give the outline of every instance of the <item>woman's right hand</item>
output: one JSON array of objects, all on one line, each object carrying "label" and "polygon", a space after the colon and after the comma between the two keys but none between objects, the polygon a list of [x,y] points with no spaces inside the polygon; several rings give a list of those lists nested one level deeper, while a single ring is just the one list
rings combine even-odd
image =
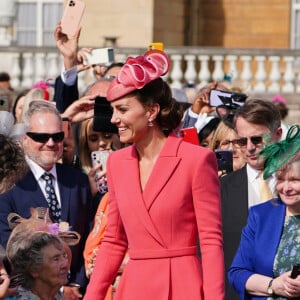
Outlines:
[{"label": "woman's right hand", "polygon": [[193,103],[191,109],[193,112],[198,114],[203,113],[209,113],[216,109],[215,108],[215,107],[210,106],[209,99],[211,90],[216,88],[218,84],[217,82],[213,82],[212,84],[206,86],[199,91],[199,93]]},{"label": "woman's right hand", "polygon": [[69,120],[72,124],[77,123],[79,123],[94,116],[94,110],[95,100],[94,100],[96,96],[91,95],[87,95],[75,101],[70,105],[68,107],[61,115],[62,118],[68,118]]},{"label": "woman's right hand", "polygon": [[88,176],[89,181],[90,185],[91,192],[93,196],[96,195],[97,192],[99,192],[99,186],[101,183],[101,178],[105,176],[106,175],[106,171],[102,171],[102,166],[101,164],[97,164],[89,171]]}]

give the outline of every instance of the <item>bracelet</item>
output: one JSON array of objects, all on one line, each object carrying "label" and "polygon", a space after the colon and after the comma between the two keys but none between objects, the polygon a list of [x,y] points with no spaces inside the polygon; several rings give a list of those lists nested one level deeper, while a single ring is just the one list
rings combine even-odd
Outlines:
[{"label": "bracelet", "polygon": [[272,287],[273,280],[272,278],[269,282],[267,289],[267,293],[269,296],[274,295],[274,293]]}]

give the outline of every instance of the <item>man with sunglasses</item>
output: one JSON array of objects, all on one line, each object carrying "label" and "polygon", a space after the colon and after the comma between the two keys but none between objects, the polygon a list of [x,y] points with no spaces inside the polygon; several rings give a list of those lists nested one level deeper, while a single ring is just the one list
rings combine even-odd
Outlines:
[{"label": "man with sunglasses", "polygon": [[[238,247],[242,230],[242,228],[247,224],[248,208],[256,204],[261,203],[260,197],[259,186],[260,175],[263,169],[264,159],[258,155],[265,143],[280,141],[282,133],[280,117],[276,108],[271,102],[263,100],[254,99],[248,101],[236,111],[233,120],[235,129],[238,135],[238,139],[234,141],[235,146],[240,148],[246,162],[246,165],[242,168],[221,178],[221,194],[222,200],[223,230],[225,265],[227,271],[231,264]],[[226,299],[231,300],[240,299],[226,281]],[[268,183],[270,190],[274,193],[275,185],[275,179],[271,178]]]},{"label": "man with sunglasses", "polygon": [[50,217],[54,223],[58,223],[62,221],[68,222],[72,229],[80,233],[81,237],[80,243],[72,248],[72,262],[70,270],[70,286],[64,288],[64,293],[67,299],[80,299],[81,297],[78,287],[86,288],[86,282],[82,252],[84,248],[84,244],[88,234],[93,217],[92,215],[90,190],[87,175],[76,169],[56,162],[62,157],[63,147],[64,133],[62,129],[62,121],[59,113],[53,104],[43,100],[37,100],[31,102],[24,121],[27,129],[27,132],[23,139],[23,148],[30,171],[8,192],[0,196],[0,242],[5,248],[10,232],[7,220],[8,213],[16,213],[25,218],[30,217],[30,207],[49,207]]}]

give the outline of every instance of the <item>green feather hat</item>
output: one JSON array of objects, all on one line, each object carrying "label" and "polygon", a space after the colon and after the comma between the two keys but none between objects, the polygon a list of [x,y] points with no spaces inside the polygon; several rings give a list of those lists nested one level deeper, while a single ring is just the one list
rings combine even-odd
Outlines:
[{"label": "green feather hat", "polygon": [[259,156],[265,156],[263,177],[265,179],[269,177],[277,171],[289,161],[300,149],[300,125],[294,125],[290,127],[287,133],[286,139],[278,142],[267,145],[260,153]]}]

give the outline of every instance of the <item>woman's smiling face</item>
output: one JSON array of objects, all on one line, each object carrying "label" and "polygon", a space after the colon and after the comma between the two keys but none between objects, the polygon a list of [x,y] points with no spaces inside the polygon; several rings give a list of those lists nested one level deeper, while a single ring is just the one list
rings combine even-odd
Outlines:
[{"label": "woman's smiling face", "polygon": [[300,213],[300,161],[295,161],[284,170],[280,170],[276,173],[277,181],[276,188],[279,195],[282,200],[287,206],[290,210],[296,213]]},{"label": "woman's smiling face", "polygon": [[150,114],[149,110],[146,109],[135,96],[126,96],[118,100],[112,101],[111,105],[113,109],[113,115],[111,121],[114,124],[118,127],[121,142],[126,143],[136,143],[147,133]]}]

